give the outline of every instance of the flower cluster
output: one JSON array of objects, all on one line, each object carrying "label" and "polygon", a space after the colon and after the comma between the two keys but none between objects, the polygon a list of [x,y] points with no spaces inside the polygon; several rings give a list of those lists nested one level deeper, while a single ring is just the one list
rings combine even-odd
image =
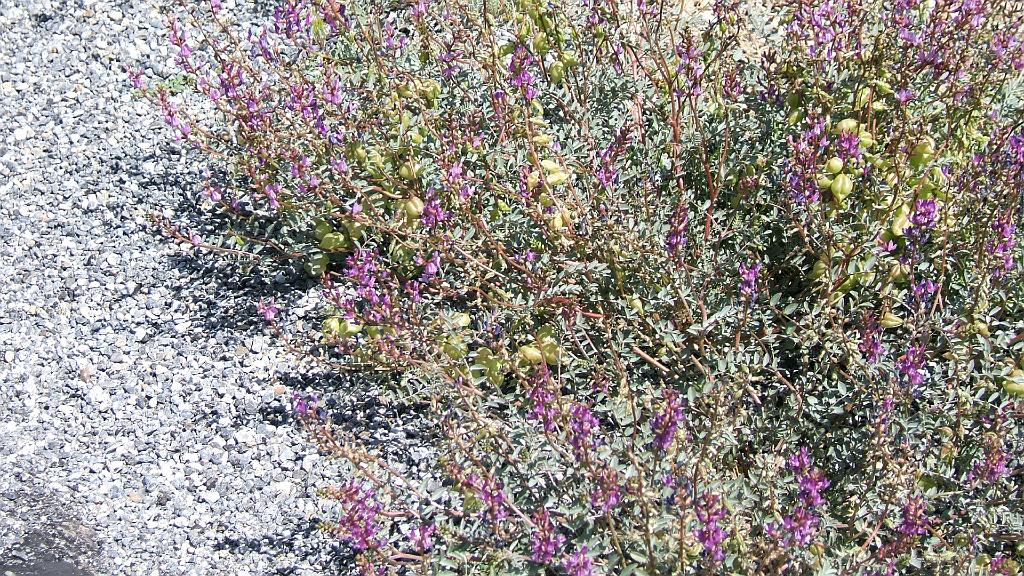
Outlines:
[{"label": "flower cluster", "polygon": [[792,153],[786,162],[786,181],[792,200],[798,204],[815,203],[820,197],[820,189],[817,179],[822,154],[829,144],[829,139],[825,129],[825,121],[817,118],[809,118],[805,125],[805,129],[797,135],[788,137],[788,143]]},{"label": "flower cluster", "polygon": [[782,522],[777,524],[769,524],[766,530],[786,548],[809,545],[816,534],[821,519],[815,510],[825,504],[821,494],[830,484],[823,471],[812,465],[809,450],[805,446],[789,457],[787,467],[794,472],[798,487],[797,503],[791,513],[784,516]]},{"label": "flower cluster", "polygon": [[663,405],[661,409],[651,420],[651,428],[654,435],[653,446],[660,451],[668,451],[675,438],[679,424],[684,417],[683,408],[683,400],[677,391],[667,388],[663,393]]},{"label": "flower cluster", "polygon": [[559,549],[565,541],[565,537],[558,533],[551,521],[549,510],[543,509],[534,514],[533,519],[535,528],[531,537],[531,561],[542,564],[548,564],[557,554]]},{"label": "flower cluster", "polygon": [[354,480],[341,487],[331,491],[331,496],[339,503],[340,509],[339,519],[335,531],[338,537],[347,542],[355,549],[360,551],[380,546],[383,541],[379,533],[378,516],[382,509],[382,504],[376,500],[372,489],[364,483]]},{"label": "flower cluster", "polygon": [[483,503],[488,517],[494,521],[499,521],[508,517],[508,511],[503,483],[491,475],[483,476],[472,472],[466,478],[466,484]]},{"label": "flower cluster", "polygon": [[696,536],[710,559],[716,563],[721,563],[725,558],[725,552],[721,545],[727,535],[719,523],[726,517],[726,510],[721,503],[721,497],[709,492],[702,495],[697,502],[695,511],[701,525],[696,532]]}]

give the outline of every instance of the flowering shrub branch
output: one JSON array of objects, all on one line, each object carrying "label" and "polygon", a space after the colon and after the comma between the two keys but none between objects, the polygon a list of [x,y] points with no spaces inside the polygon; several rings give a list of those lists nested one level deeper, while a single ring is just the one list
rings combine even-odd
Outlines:
[{"label": "flowering shrub branch", "polygon": [[[173,135],[208,156],[214,170],[203,196],[228,222],[223,243],[197,242],[230,255],[264,245],[323,281],[324,322],[315,344],[327,343],[338,367],[372,367],[416,377],[416,396],[430,405],[438,433],[433,488],[399,474],[330,424],[321,409],[298,397],[295,408],[320,446],[349,463],[352,477],[324,494],[338,502],[339,523],[325,528],[353,547],[365,572],[606,574],[967,572],[971,567],[1010,574],[1020,557],[1024,396],[1024,302],[1019,235],[1024,179],[1024,126],[1020,103],[1024,49],[1023,12],[1000,0],[778,1],[769,8],[784,24],[772,33],[761,12],[724,0],[692,14],[677,3],[654,1],[423,0],[392,6],[356,0],[286,0],[265,27],[243,27],[218,3],[181,6],[168,22],[185,86],[132,84],[161,110]],[[261,311],[283,336],[277,312]]]}]

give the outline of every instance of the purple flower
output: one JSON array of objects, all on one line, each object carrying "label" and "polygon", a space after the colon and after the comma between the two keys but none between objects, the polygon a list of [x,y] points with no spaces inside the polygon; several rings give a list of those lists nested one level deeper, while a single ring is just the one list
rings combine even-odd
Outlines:
[{"label": "purple flower", "polygon": [[897,367],[904,377],[906,382],[912,387],[920,386],[924,382],[925,372],[923,369],[925,361],[924,348],[920,345],[911,345],[903,356],[901,356],[897,362]]},{"label": "purple flower", "polygon": [[983,457],[974,463],[968,475],[968,481],[972,482],[976,479],[981,479],[987,482],[995,482],[1010,474],[1007,465],[1010,458],[997,434],[986,434],[983,451]]},{"label": "purple flower", "polygon": [[696,533],[697,540],[703,545],[705,551],[715,563],[721,563],[725,558],[725,553],[721,545],[725,538],[725,533],[718,522],[726,517],[726,509],[721,503],[720,496],[706,491],[698,501],[695,510],[697,516],[702,525]]},{"label": "purple flower", "polygon": [[537,373],[530,377],[529,382],[530,388],[527,397],[532,401],[533,405],[530,416],[541,422],[545,431],[549,433],[557,430],[556,418],[558,413],[557,408],[554,404],[555,395],[552,390],[550,374],[545,366],[541,366]]},{"label": "purple flower", "polygon": [[739,266],[739,273],[741,278],[740,289],[741,294],[746,298],[752,301],[757,298],[757,280],[762,267],[761,262],[756,262],[752,264],[741,263]]},{"label": "purple flower", "polygon": [[666,237],[665,248],[670,257],[678,262],[682,262],[682,248],[687,244],[687,237],[686,233],[689,222],[688,211],[685,201],[680,201],[676,208],[674,213],[669,222],[669,232]]},{"label": "purple flower", "polygon": [[378,535],[377,517],[382,508],[381,504],[376,500],[372,489],[367,485],[353,480],[346,485],[333,491],[332,496],[338,500],[342,510],[336,530],[336,534],[344,541],[348,542],[355,550],[360,551],[379,546],[384,542]]},{"label": "purple flower", "polygon": [[419,256],[417,258],[417,263],[423,266],[423,270],[419,282],[423,284],[426,284],[436,277],[440,271],[441,261],[439,253],[440,252],[434,251],[430,259],[426,260]]},{"label": "purple flower", "polygon": [[654,435],[653,446],[660,451],[667,451],[675,438],[679,423],[683,418],[683,401],[678,392],[673,389],[665,389],[662,395],[664,404],[662,408],[651,420],[651,428]]},{"label": "purple flower", "polygon": [[392,276],[388,269],[380,263],[378,253],[372,249],[357,249],[347,260],[346,276],[356,284],[356,296],[361,299],[365,309],[364,312],[371,320],[376,321],[392,316],[394,311],[391,295],[386,286],[391,282]]},{"label": "purple flower", "polygon": [[207,183],[203,191],[203,195],[212,202],[218,202],[222,199],[223,195],[223,191],[220,187],[212,185]]},{"label": "purple flower", "polygon": [[294,391],[291,396],[292,404],[294,413],[300,418],[310,416],[316,416],[318,405],[318,399],[315,394],[311,394],[304,396]]},{"label": "purple flower", "polygon": [[768,533],[787,549],[797,546],[807,546],[815,535],[820,519],[814,510],[824,504],[821,494],[830,484],[823,471],[813,466],[807,446],[797,451],[787,460],[787,467],[794,472],[798,487],[798,503],[789,514],[785,515],[782,522],[777,524],[773,523],[767,526]]},{"label": "purple flower", "polygon": [[1018,565],[1009,558],[1001,554],[999,554],[992,558],[989,564],[989,573],[995,576],[1015,576],[1018,572]]},{"label": "purple flower", "polygon": [[473,489],[476,495],[487,507],[487,515],[494,521],[499,521],[507,518],[508,514],[505,495],[503,489],[503,483],[490,476],[485,478],[473,473],[466,477],[466,482],[471,489]]},{"label": "purple flower", "polygon": [[815,534],[820,518],[812,511],[799,505],[791,514],[786,515],[781,523],[769,525],[767,531],[772,537],[779,541],[783,547],[790,548],[809,545]]},{"label": "purple flower", "polygon": [[597,486],[591,494],[591,504],[595,507],[600,509],[602,513],[607,513],[616,507],[621,503],[621,489],[619,485],[618,473],[613,469],[607,468],[598,473],[597,482]]},{"label": "purple flower", "polygon": [[292,39],[301,33],[307,33],[311,30],[312,18],[312,13],[307,8],[305,0],[284,0],[274,11],[274,25],[275,31],[279,34],[284,34],[287,38]]},{"label": "purple flower", "polygon": [[588,555],[588,547],[584,544],[575,552],[564,559],[562,565],[563,569],[567,572],[568,576],[594,576],[592,560]]},{"label": "purple flower", "polygon": [[916,283],[911,287],[913,295],[918,302],[924,302],[937,290],[938,286],[936,283],[929,279],[925,279]]},{"label": "purple flower", "polygon": [[510,76],[509,83],[510,85],[521,89],[526,100],[532,100],[539,94],[534,86],[534,79],[531,73],[529,72],[528,67],[534,63],[534,59],[524,46],[520,45],[515,50],[508,68]]},{"label": "purple flower", "polygon": [[849,3],[840,0],[826,0],[812,3],[801,3],[799,8],[794,12],[792,21],[788,27],[788,31],[806,51],[809,56],[816,59],[825,58],[830,59],[849,48],[850,38],[857,37],[852,31],[855,21],[844,7]]},{"label": "purple flower", "polygon": [[422,524],[410,530],[408,536],[413,545],[418,551],[425,552],[431,550],[434,544],[432,537],[436,529],[436,525],[432,524]]},{"label": "purple flower", "polygon": [[789,137],[788,142],[791,149],[791,157],[787,160],[785,169],[787,186],[794,202],[805,204],[817,201],[820,197],[820,190],[817,180],[821,155],[829,143],[828,137],[825,131],[825,121],[819,118],[813,117],[808,119],[808,126],[796,137]]},{"label": "purple flower", "polygon": [[144,86],[142,78],[142,71],[136,68],[128,68],[127,73],[133,88],[141,90]]},{"label": "purple flower", "polygon": [[919,497],[911,497],[905,504],[902,510],[902,521],[898,529],[901,534],[912,536],[918,535],[926,533],[929,522],[925,515],[925,504],[923,498]]},{"label": "purple flower", "polygon": [[993,273],[993,277],[1000,278],[1014,268],[1013,251],[1017,244],[1015,237],[1016,227],[1009,217],[1003,217],[996,220],[992,225],[992,229],[997,233],[998,237],[996,241],[990,243],[990,252],[998,263]]},{"label": "purple flower", "polygon": [[812,466],[808,448],[803,446],[799,451],[793,454],[787,463],[790,470],[794,471],[798,485],[798,497],[803,504],[810,508],[815,508],[824,503],[820,493],[829,486],[830,482],[819,468]]},{"label": "purple flower", "polygon": [[860,138],[858,134],[852,131],[848,131],[842,133],[838,138],[836,145],[837,155],[845,161],[862,158],[862,153],[860,147]]},{"label": "purple flower", "polygon": [[675,47],[675,54],[680,59],[676,69],[676,73],[682,87],[674,89],[674,93],[677,97],[688,98],[697,98],[703,94],[702,82],[704,77],[705,69],[703,55],[700,50],[698,41],[692,36],[688,36]]},{"label": "purple flower", "polygon": [[579,403],[573,403],[569,411],[569,418],[568,441],[573,448],[575,453],[579,455],[593,447],[595,443],[593,436],[594,431],[598,429],[599,424],[587,405]]},{"label": "purple flower", "polygon": [[339,174],[347,174],[349,171],[349,167],[347,162],[345,158],[341,156],[331,159],[331,166],[334,171]]},{"label": "purple flower", "polygon": [[278,199],[278,195],[282,190],[282,184],[278,183],[269,184],[264,187],[264,193],[267,198],[269,204],[273,209],[277,209],[281,206]]},{"label": "purple flower", "polygon": [[557,532],[551,521],[548,510],[543,509],[534,514],[535,528],[531,536],[531,561],[541,564],[548,564],[554,557],[566,539]]},{"label": "purple flower", "polygon": [[422,223],[428,228],[433,229],[439,224],[448,220],[448,213],[442,208],[440,200],[435,190],[431,187],[426,190],[423,211],[420,218]]},{"label": "purple flower", "polygon": [[917,228],[924,230],[929,230],[935,227],[937,219],[937,206],[934,200],[917,200],[910,218],[911,223]]},{"label": "purple flower", "polygon": [[916,97],[915,92],[908,88],[903,88],[896,92],[896,98],[901,104],[905,104]]},{"label": "purple flower", "polygon": [[884,347],[881,340],[881,336],[882,330],[874,314],[866,314],[860,332],[861,336],[861,340],[858,347],[869,363],[876,364],[884,351]]},{"label": "purple flower", "polygon": [[267,300],[261,299],[257,305],[257,309],[267,322],[273,322],[278,314],[279,310],[274,300]]}]

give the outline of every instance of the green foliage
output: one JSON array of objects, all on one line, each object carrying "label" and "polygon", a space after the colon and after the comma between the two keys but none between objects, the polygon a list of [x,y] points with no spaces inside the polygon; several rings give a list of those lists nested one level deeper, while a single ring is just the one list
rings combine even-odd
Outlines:
[{"label": "green foliage", "polygon": [[[181,66],[220,114],[196,131],[162,86],[148,92],[180,135],[207,152],[224,177],[211,196],[235,233],[298,261],[326,284],[323,339],[336,349],[338,362],[398,372],[437,417],[440,490],[419,488],[338,433],[303,399],[298,410],[323,446],[352,463],[352,474],[373,486],[379,507],[337,492],[343,511],[336,533],[359,550],[363,568],[404,566],[425,573],[669,574],[674,573],[1016,573],[1024,530],[1022,509],[1024,301],[1019,240],[1024,151],[1019,92],[1023,62],[1020,12],[1005,2],[783,2],[761,11],[725,1],[697,13],[673,3],[493,1],[396,6],[321,0],[281,5],[273,34],[244,36],[217,13],[190,12],[189,25],[231,42],[186,48]],[[404,535],[396,518],[434,531],[430,540]]]}]

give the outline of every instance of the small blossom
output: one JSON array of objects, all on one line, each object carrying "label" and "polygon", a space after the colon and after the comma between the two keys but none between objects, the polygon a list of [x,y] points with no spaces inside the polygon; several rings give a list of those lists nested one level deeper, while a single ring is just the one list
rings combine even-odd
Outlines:
[{"label": "small blossom", "polygon": [[283,186],[279,183],[272,184],[269,184],[264,187],[264,193],[267,198],[269,205],[274,209],[280,208],[280,204],[278,198],[278,196],[282,190]]},{"label": "small blossom", "polygon": [[549,433],[556,431],[557,427],[556,421],[558,410],[554,403],[555,397],[551,375],[546,366],[542,364],[538,369],[535,374],[531,375],[528,381],[529,388],[528,397],[532,402],[531,417],[541,422],[544,430]]},{"label": "small blossom", "polygon": [[589,407],[584,404],[575,403],[570,407],[569,416],[568,441],[578,455],[594,447],[595,442],[593,436],[594,431],[598,429],[599,425],[597,420],[593,415]]},{"label": "small blossom", "polygon": [[376,500],[372,489],[367,485],[353,480],[346,485],[333,491],[332,495],[339,503],[341,507],[341,514],[335,530],[338,537],[347,542],[357,551],[378,547],[383,543],[383,539],[378,536],[378,516],[383,506]]},{"label": "small blossom", "polygon": [[436,525],[432,523],[417,526],[409,531],[408,536],[416,550],[423,552],[431,550],[434,544],[432,537],[436,529]]},{"label": "small blossom", "polygon": [[983,457],[974,463],[968,475],[968,481],[972,482],[977,479],[983,480],[987,482],[995,482],[1009,474],[1008,464],[1009,456],[997,434],[986,434],[984,442]]},{"label": "small blossom", "polygon": [[681,201],[676,208],[674,213],[669,222],[669,232],[666,237],[665,248],[670,257],[678,262],[682,262],[682,249],[687,243],[687,229],[689,222],[688,210],[684,201]]},{"label": "small blossom", "polygon": [[594,576],[593,564],[591,559],[588,555],[588,547],[583,544],[577,551],[566,557],[562,564],[563,569],[567,572],[568,576]]},{"label": "small blossom", "polygon": [[566,539],[557,532],[551,521],[549,513],[545,508],[534,514],[534,520],[535,528],[531,536],[531,561],[541,564],[547,564],[554,558],[558,550]]},{"label": "small blossom", "polygon": [[937,203],[933,200],[917,200],[910,218],[911,223],[917,228],[927,230],[934,228],[937,220]]},{"label": "small blossom", "polygon": [[925,515],[925,504],[923,498],[919,497],[911,497],[905,504],[902,510],[902,521],[898,529],[901,534],[912,536],[923,534],[927,531],[929,521]]},{"label": "small blossom", "polygon": [[274,300],[267,300],[261,299],[257,305],[257,309],[267,322],[273,322],[278,314],[279,310]]},{"label": "small blossom", "polygon": [[651,429],[655,436],[653,443],[656,449],[663,451],[668,450],[675,437],[679,423],[683,418],[683,401],[678,392],[672,389],[666,389],[663,393],[664,406],[651,420]]},{"label": "small blossom", "polygon": [[812,465],[807,447],[802,447],[799,451],[793,454],[788,461],[788,466],[795,474],[798,484],[798,497],[803,504],[809,508],[815,508],[823,504],[823,500],[820,493],[831,484],[820,469]]},{"label": "small blossom", "polygon": [[603,513],[607,513],[616,507],[621,501],[621,489],[619,485],[618,473],[613,469],[607,468],[598,473],[597,486],[591,495],[591,503]]},{"label": "small blossom", "polygon": [[487,507],[486,512],[489,518],[494,521],[499,521],[507,518],[508,514],[505,496],[502,483],[491,476],[483,477],[474,473],[466,476],[466,482],[474,491],[476,495],[484,504]]},{"label": "small blossom", "polygon": [[762,267],[761,262],[756,262],[752,264],[741,263],[739,266],[739,273],[741,278],[740,289],[741,294],[749,300],[753,301],[757,295],[757,280]]},{"label": "small blossom", "polygon": [[851,131],[849,132],[843,132],[838,138],[836,145],[837,155],[845,161],[858,160],[862,157],[862,152],[860,148],[860,136],[856,133]]},{"label": "small blossom", "polygon": [[710,558],[716,563],[722,562],[725,558],[725,552],[721,545],[726,535],[719,523],[726,516],[726,509],[722,504],[719,496],[712,493],[706,493],[698,500],[695,512],[702,526],[696,532],[697,538]]},{"label": "small blossom", "polygon": [[920,386],[924,381],[925,373],[924,369],[925,358],[923,345],[911,345],[906,352],[897,362],[897,367],[903,375],[906,382],[912,387]]},{"label": "small blossom", "polygon": [[817,530],[820,519],[814,512],[802,506],[797,506],[792,513],[786,515],[781,523],[768,525],[768,533],[779,541],[784,548],[792,548],[798,546],[806,546],[810,544]]},{"label": "small blossom", "polygon": [[869,314],[864,317],[864,321],[860,330],[861,338],[858,348],[870,364],[877,363],[884,351],[881,336],[882,330],[874,314]]},{"label": "small blossom", "polygon": [[808,119],[808,123],[804,130],[797,136],[792,136],[788,138],[791,153],[785,164],[786,183],[793,201],[799,204],[805,204],[817,201],[820,197],[820,188],[817,182],[820,161],[822,153],[830,143],[825,130],[825,123],[823,119],[813,117]]},{"label": "small blossom", "polygon": [[318,399],[315,394],[303,395],[297,392],[293,392],[291,396],[293,410],[296,416],[301,417],[316,416],[318,407]]},{"label": "small blossom", "polygon": [[901,104],[905,104],[916,97],[914,91],[908,88],[903,88],[898,90],[896,94],[896,98]]}]

